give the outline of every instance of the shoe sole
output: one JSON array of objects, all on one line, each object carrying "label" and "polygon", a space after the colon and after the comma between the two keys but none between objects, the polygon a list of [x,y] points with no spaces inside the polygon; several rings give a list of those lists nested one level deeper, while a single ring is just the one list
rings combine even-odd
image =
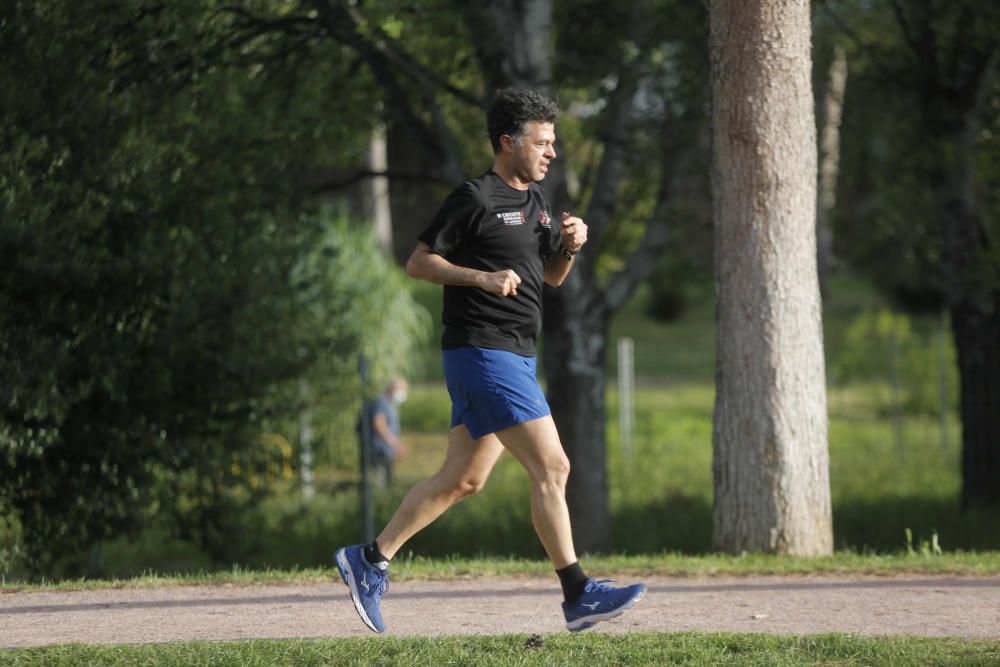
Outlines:
[{"label": "shoe sole", "polygon": [[335,555],[335,561],[342,577],[349,588],[352,601],[359,616],[368,628],[374,632],[381,633],[382,631],[377,629],[366,613],[362,604],[353,572],[348,563],[346,557],[346,548],[340,548]]},{"label": "shoe sole", "polygon": [[618,617],[631,608],[643,598],[647,592],[644,587],[638,594],[622,606],[603,614],[588,615],[575,620],[566,624],[567,629],[571,632],[579,632],[591,628],[599,622],[604,621],[611,620]]}]

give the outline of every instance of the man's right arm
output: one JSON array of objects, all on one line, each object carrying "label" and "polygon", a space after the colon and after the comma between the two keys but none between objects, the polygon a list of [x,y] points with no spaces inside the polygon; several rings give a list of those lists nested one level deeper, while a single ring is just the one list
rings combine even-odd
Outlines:
[{"label": "man's right arm", "polygon": [[521,280],[512,269],[496,272],[485,272],[458,266],[432,251],[429,245],[421,241],[417,245],[407,262],[406,269],[409,276],[436,284],[447,285],[476,287],[501,296],[516,296],[516,289]]},{"label": "man's right arm", "polygon": [[409,451],[406,447],[396,436],[390,428],[385,414],[379,412],[374,415],[373,422],[373,427],[376,433],[399,455],[404,455]]}]

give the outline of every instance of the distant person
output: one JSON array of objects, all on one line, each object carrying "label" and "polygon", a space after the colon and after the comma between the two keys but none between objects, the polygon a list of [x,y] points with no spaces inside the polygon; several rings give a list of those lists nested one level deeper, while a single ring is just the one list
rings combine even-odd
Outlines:
[{"label": "distant person", "polygon": [[446,458],[436,474],[412,488],[375,542],[337,549],[334,559],[363,623],[377,633],[385,630],[379,602],[387,588],[389,562],[407,540],[457,502],[481,489],[505,448],[528,470],[532,492],[531,508],[534,527],[558,575],[564,595],[563,610],[568,630],[577,631],[620,615],[647,592],[643,583],[618,589],[588,577],[581,568],[575,552],[564,491],[570,468],[544,395],[536,379],[535,341],[541,322],[543,282],[557,288],[573,268],[574,256],[587,241],[587,225],[567,212],[554,221],[540,185],[555,157],[555,125],[559,112],[555,103],[537,92],[521,89],[498,90],[487,112],[488,133],[496,156],[491,169],[453,191],[424,232],[407,263],[410,276],[444,286],[443,347],[444,374],[453,407]]},{"label": "distant person", "polygon": [[372,461],[378,482],[384,486],[392,483],[394,475],[394,464],[397,457],[406,455],[408,449],[400,439],[400,423],[398,406],[407,400],[408,385],[405,379],[395,378],[388,382],[384,391],[371,407]]}]

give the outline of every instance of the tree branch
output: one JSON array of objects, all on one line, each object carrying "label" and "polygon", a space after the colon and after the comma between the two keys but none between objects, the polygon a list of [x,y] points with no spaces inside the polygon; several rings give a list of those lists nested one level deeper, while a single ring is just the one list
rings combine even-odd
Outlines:
[{"label": "tree branch", "polygon": [[[595,187],[587,210],[588,228],[588,245],[595,249],[591,253],[600,251],[601,240],[612,223],[618,188],[625,172],[625,161],[629,144],[629,122],[634,110],[636,94],[641,77],[640,72],[648,52],[647,48],[630,57],[626,48],[623,59],[619,66],[619,81],[609,101],[606,117],[606,131],[602,139],[604,150],[595,174]],[[641,13],[638,9],[642,2],[633,6],[630,24],[629,37],[633,43],[638,42],[641,29]],[[588,262],[585,268],[589,271],[594,271],[594,262]]]},{"label": "tree branch", "polygon": [[421,86],[420,94],[422,107],[431,113],[432,123],[428,124],[416,113],[405,88],[395,73],[392,62],[383,50],[379,48],[360,31],[361,24],[364,20],[360,14],[353,13],[346,2],[337,2],[336,7],[327,0],[313,0],[323,25],[330,31],[331,35],[354,50],[367,64],[386,92],[388,105],[399,114],[412,133],[430,154],[436,156],[441,166],[441,172],[448,181],[454,184],[462,181],[464,177],[458,151],[439,106],[436,102],[434,87],[425,79],[413,82]]},{"label": "tree branch", "polygon": [[636,250],[626,259],[625,268],[612,276],[603,292],[604,305],[612,312],[616,312],[629,298],[637,286],[647,279],[654,269],[665,249],[672,229],[670,219],[673,203],[682,186],[691,175],[700,171],[699,156],[703,155],[701,139],[706,129],[706,122],[701,111],[697,110],[681,116],[673,116],[665,112],[662,120],[661,131],[660,179],[655,208],[647,223],[643,238]]},{"label": "tree branch", "polygon": [[396,65],[411,77],[424,90],[430,90],[436,87],[450,94],[456,98],[474,107],[484,108],[485,104],[482,98],[457,87],[419,63],[403,49],[399,45],[398,41],[388,35],[379,27],[368,21],[353,3],[341,2],[344,10],[354,23],[355,31],[361,34],[361,26],[368,25],[375,38],[366,40],[370,47],[380,53],[390,62]]}]

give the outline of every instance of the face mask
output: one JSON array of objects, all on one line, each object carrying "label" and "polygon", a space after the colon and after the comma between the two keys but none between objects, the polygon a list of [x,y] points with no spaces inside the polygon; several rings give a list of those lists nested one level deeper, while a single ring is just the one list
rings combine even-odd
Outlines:
[{"label": "face mask", "polygon": [[403,390],[398,391],[394,392],[393,397],[394,401],[399,404],[403,403],[407,400],[408,396],[407,391]]}]

